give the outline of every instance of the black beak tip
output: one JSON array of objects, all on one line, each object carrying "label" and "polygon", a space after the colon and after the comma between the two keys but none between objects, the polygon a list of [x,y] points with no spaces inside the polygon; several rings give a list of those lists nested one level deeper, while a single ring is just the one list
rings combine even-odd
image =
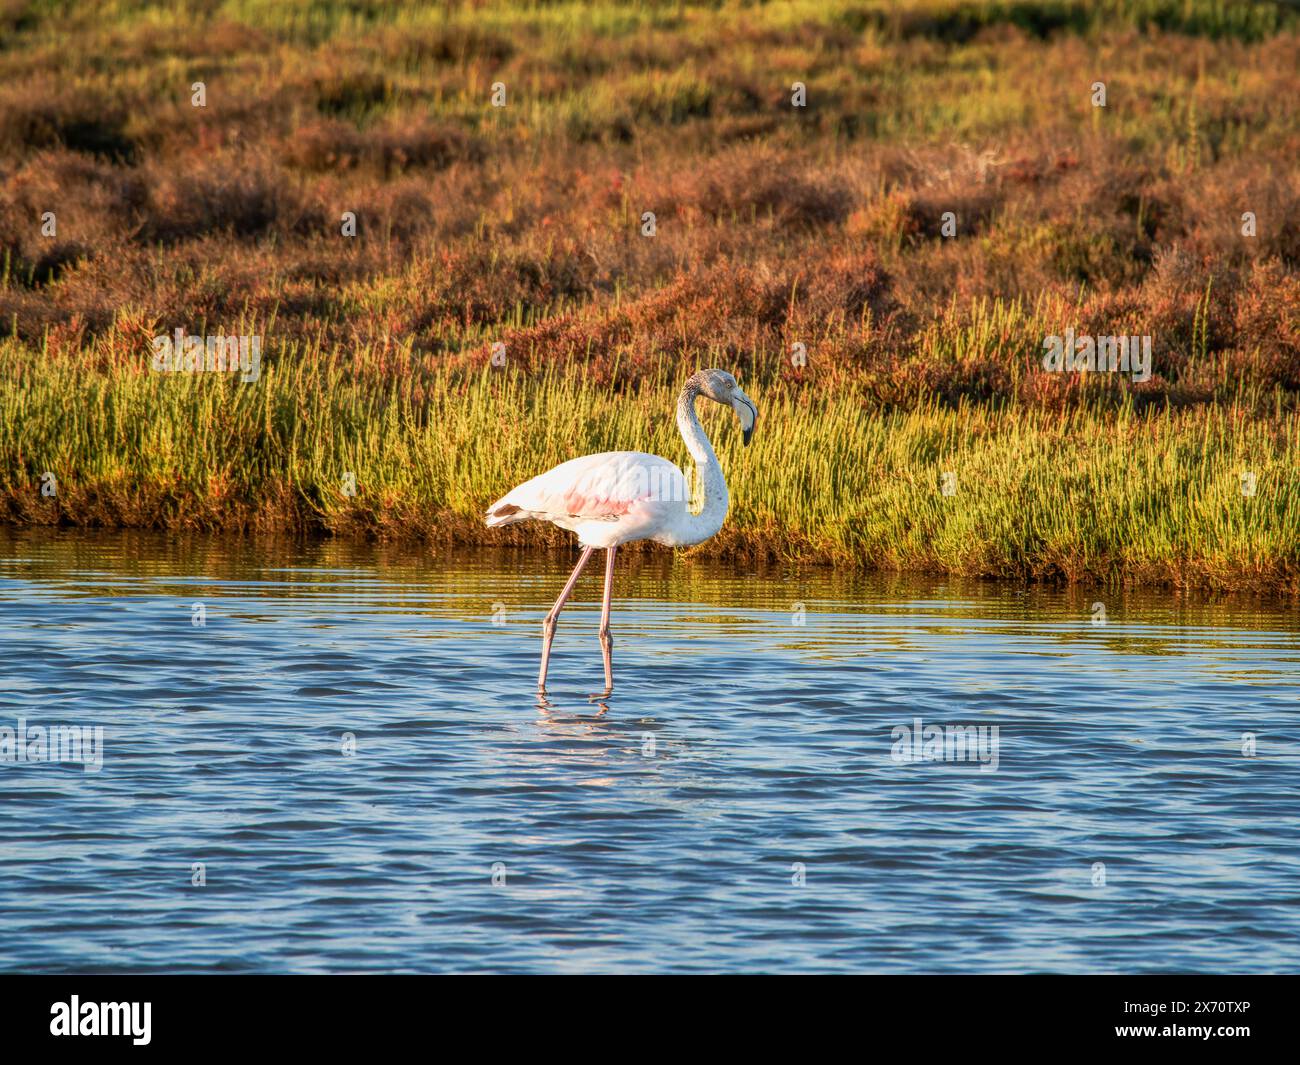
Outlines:
[{"label": "black beak tip", "polygon": [[748,446],[752,438],[754,430],[753,426],[743,430],[742,437],[744,446]]}]

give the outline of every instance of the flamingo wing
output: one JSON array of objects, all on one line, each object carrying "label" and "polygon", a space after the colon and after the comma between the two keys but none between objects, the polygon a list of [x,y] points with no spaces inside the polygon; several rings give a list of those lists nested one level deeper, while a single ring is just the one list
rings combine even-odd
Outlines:
[{"label": "flamingo wing", "polygon": [[616,521],[651,510],[660,502],[684,502],[689,498],[684,475],[676,465],[658,456],[636,452],[610,452],[580,457],[563,463],[515,488],[487,509],[486,522],[490,527],[530,519],[548,520],[567,527],[576,521]]}]

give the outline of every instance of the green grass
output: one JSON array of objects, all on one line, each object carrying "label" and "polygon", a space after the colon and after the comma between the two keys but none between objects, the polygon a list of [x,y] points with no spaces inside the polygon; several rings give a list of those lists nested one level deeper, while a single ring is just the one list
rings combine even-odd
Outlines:
[{"label": "green grass", "polygon": [[[753,390],[762,412],[752,447],[743,450],[728,412],[704,402],[702,413],[729,478],[734,507],[721,535],[695,551],[945,573],[1295,593],[1300,585],[1300,416],[1279,409],[1270,417],[1240,417],[1230,408],[1198,408],[1154,414],[1076,409],[1066,414],[991,405],[872,412],[852,382],[815,394],[775,383]],[[629,392],[554,370],[533,378],[511,369],[358,377],[347,360],[265,367],[260,382],[245,385],[209,374],[150,374],[121,369],[92,373],[47,356],[33,360],[10,345],[3,349],[0,404],[9,414],[0,428],[0,496],[12,522],[200,529],[296,529],[451,542],[555,544],[570,536],[541,525],[489,531],[480,524],[484,507],[515,484],[571,456],[609,449],[643,449],[687,462],[670,414],[677,382],[654,372]],[[42,498],[39,479],[47,470],[57,477],[58,496]],[[1255,474],[1255,495],[1242,494],[1242,473]],[[955,474],[955,494],[940,491],[944,472]],[[347,472],[356,474],[357,496],[342,491]]]}]

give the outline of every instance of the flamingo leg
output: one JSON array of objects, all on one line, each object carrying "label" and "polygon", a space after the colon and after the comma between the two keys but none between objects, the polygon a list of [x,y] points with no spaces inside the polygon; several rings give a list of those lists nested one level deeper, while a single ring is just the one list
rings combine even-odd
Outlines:
[{"label": "flamingo leg", "polygon": [[610,630],[610,618],[615,555],[616,547],[611,546],[607,549],[602,608],[599,635],[602,650],[605,679],[605,690],[600,697],[609,695],[613,688],[612,663],[612,636]]},{"label": "flamingo leg", "polygon": [[538,685],[539,693],[545,693],[545,682],[552,643],[559,613],[569,598],[583,569],[596,548],[587,546],[582,552],[572,573],[554,605],[543,620],[543,643]]}]

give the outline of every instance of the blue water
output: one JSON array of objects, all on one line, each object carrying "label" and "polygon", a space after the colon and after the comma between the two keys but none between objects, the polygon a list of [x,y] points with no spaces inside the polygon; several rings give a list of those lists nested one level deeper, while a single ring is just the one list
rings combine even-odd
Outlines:
[{"label": "blue water", "polygon": [[[0,532],[0,725],[103,727],[102,764],[0,761],[0,969],[12,971],[513,971],[1259,972],[1300,970],[1300,621],[1292,605],[1085,592],[720,565],[659,554],[621,559],[614,614],[616,691],[604,708],[585,699],[602,681],[597,629],[598,565],[560,620],[548,707],[534,699],[540,617],[563,582],[573,556],[425,551],[146,535]],[[996,762],[896,759],[895,728],[931,725],[998,726]]]}]

